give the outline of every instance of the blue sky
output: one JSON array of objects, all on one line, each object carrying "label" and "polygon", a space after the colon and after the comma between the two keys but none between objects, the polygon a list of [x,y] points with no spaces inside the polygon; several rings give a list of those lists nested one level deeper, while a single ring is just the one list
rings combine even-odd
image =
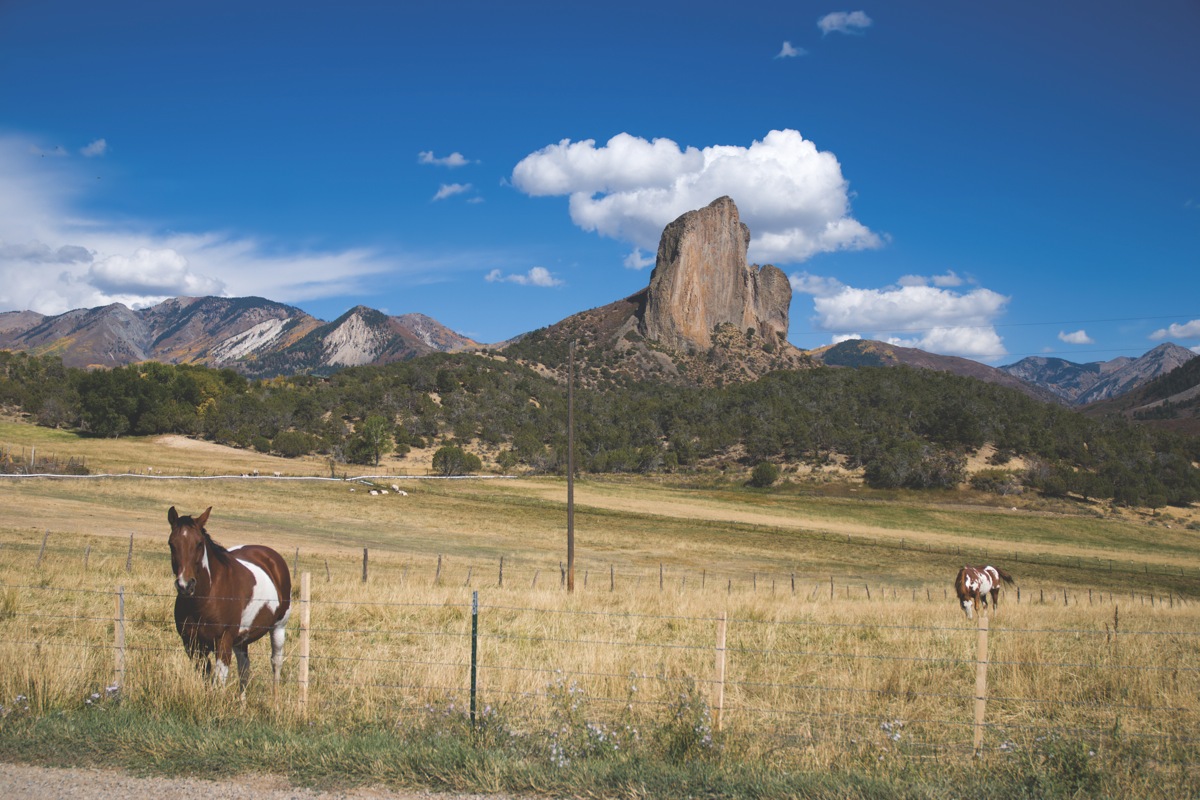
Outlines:
[{"label": "blue sky", "polygon": [[728,193],[752,230],[751,261],[780,265],[793,281],[790,341],[807,349],[856,334],[999,364],[1042,353],[1082,362],[1139,354],[1166,340],[1200,350],[1200,8],[1194,0],[868,3],[442,2],[76,2],[0,1],[0,311],[30,309],[50,314],[117,301],[138,307],[175,295],[258,295],[293,304],[327,321],[360,302],[391,314],[421,312],[481,342],[496,342],[631,294],[648,285],[659,231],[677,215]]}]

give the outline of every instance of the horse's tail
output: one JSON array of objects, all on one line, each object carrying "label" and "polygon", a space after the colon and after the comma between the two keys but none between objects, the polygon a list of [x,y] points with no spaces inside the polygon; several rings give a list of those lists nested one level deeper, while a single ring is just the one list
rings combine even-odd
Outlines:
[{"label": "horse's tail", "polygon": [[1004,570],[998,567],[994,567],[1002,580],[1007,583],[1012,584],[1014,583],[1014,578],[1008,573]]}]

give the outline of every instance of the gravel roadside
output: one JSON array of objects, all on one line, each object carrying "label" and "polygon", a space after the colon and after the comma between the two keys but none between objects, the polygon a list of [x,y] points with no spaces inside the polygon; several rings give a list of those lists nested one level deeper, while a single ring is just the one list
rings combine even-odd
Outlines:
[{"label": "gravel roadside", "polygon": [[125,800],[129,798],[169,797],[173,800],[309,800],[512,800],[506,796],[449,794],[414,791],[362,788],[343,791],[322,791],[292,786],[281,776],[254,775],[219,781],[191,778],[139,777],[118,770],[92,769],[63,769],[5,763],[0,763],[0,798],[7,800]]}]

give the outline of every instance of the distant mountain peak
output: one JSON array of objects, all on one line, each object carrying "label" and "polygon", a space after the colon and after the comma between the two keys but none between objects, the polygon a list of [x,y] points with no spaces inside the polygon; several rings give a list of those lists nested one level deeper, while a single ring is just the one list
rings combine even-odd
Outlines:
[{"label": "distant mountain peak", "polygon": [[[236,368],[254,377],[313,371],[328,371],[346,366],[397,360],[443,350],[468,349],[479,345],[424,315],[416,315],[408,322],[364,305],[355,306],[333,323],[325,323],[292,306],[258,297],[172,297],[146,309],[132,310],[119,303],[46,317],[32,312],[7,312],[0,315],[0,348],[59,355],[68,367],[116,366],[147,360]],[[320,331],[320,340],[315,347],[308,339]]]},{"label": "distant mountain peak", "polygon": [[1059,358],[1032,356],[999,369],[1024,381],[1050,391],[1068,405],[1081,406],[1115,397],[1137,388],[1197,357],[1194,352],[1173,343],[1168,342],[1156,346],[1137,359],[1123,356],[1108,361],[1080,364]]}]

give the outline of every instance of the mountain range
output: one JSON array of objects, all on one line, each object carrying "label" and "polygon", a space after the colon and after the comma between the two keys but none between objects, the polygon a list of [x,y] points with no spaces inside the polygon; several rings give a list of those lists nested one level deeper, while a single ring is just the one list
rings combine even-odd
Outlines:
[{"label": "mountain range", "polygon": [[[0,349],[59,356],[67,367],[114,367],[147,360],[233,368],[251,378],[305,373],[326,374],[345,367],[383,364],[438,352],[490,350],[565,374],[568,342],[579,342],[582,380],[603,376],[707,384],[753,379],[776,369],[808,369],[822,364],[835,367],[900,366],[945,371],[1016,388],[1040,400],[1078,407],[1125,396],[1190,363],[1196,381],[1174,390],[1185,393],[1200,382],[1196,353],[1172,343],[1161,344],[1140,357],[1079,364],[1061,359],[1036,356],[996,368],[974,361],[868,340],[851,340],[805,353],[786,341],[791,290],[785,275],[777,267],[746,264],[750,234],[731,199],[723,196],[706,207],[685,214],[664,229],[649,286],[638,293],[499,344],[483,345],[420,313],[391,316],[360,304],[327,323],[298,308],[258,297],[176,297],[137,311],[118,304],[48,316],[30,311],[0,312]],[[1161,401],[1174,408],[1168,397],[1155,395],[1141,405]]]}]

